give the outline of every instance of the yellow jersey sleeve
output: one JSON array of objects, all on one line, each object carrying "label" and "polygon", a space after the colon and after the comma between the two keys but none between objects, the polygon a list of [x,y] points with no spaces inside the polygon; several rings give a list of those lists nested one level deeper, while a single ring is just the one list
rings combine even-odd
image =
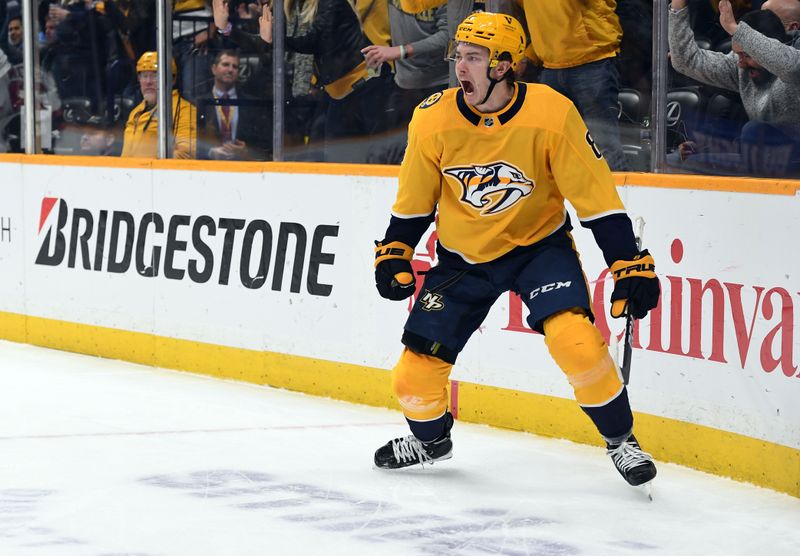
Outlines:
[{"label": "yellow jersey sleeve", "polygon": [[399,2],[401,10],[407,13],[412,14],[420,13],[446,4],[448,0],[401,0]]},{"label": "yellow jersey sleeve", "polygon": [[561,136],[557,142],[554,155],[551,159],[551,170],[560,193],[573,205],[580,220],[587,221],[611,214],[625,212],[624,206],[617,192],[612,173],[575,107],[570,105],[565,117]]},{"label": "yellow jersey sleeve", "polygon": [[436,148],[436,141],[434,134],[426,133],[422,136],[420,131],[429,127],[430,123],[430,113],[424,109],[416,108],[408,130],[408,142],[405,154],[400,168],[398,193],[392,209],[392,215],[401,218],[414,218],[431,214],[435,209],[441,194],[441,184],[440,157]]}]

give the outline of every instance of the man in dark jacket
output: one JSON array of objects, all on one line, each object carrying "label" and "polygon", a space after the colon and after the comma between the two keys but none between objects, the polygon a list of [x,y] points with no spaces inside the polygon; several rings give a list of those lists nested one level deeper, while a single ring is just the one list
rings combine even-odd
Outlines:
[{"label": "man in dark jacket", "polygon": [[233,51],[223,50],[217,54],[211,68],[214,79],[213,87],[208,98],[198,101],[198,126],[201,143],[198,148],[198,158],[218,160],[269,160],[271,151],[271,112],[270,107],[250,96],[238,92],[236,87],[239,75],[240,56]]}]

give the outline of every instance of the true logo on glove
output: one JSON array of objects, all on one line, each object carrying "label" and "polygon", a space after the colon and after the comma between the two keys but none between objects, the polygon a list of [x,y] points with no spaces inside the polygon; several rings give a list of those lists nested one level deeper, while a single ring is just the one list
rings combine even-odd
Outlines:
[{"label": "true logo on glove", "polygon": [[401,257],[405,254],[405,249],[388,247],[382,250],[376,248],[375,255],[376,260],[381,257],[389,256],[389,255]]},{"label": "true logo on glove", "polygon": [[632,273],[637,273],[654,272],[655,268],[655,264],[639,263],[614,271],[614,275],[615,279],[621,278],[623,275],[626,276],[630,275]]}]

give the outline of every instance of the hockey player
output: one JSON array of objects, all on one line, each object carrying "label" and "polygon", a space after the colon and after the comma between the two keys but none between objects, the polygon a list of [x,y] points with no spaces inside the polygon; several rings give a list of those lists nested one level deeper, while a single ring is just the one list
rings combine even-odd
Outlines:
[{"label": "hockey player", "polygon": [[407,150],[400,171],[398,192],[386,234],[375,250],[375,279],[379,294],[396,301],[413,295],[416,285],[411,264],[414,248],[438,212],[438,264],[426,274],[423,291],[408,317],[402,338],[404,350],[392,373],[392,386],[413,434],[393,440],[377,450],[374,459],[376,467],[394,469],[451,458],[453,417],[447,409],[446,384],[456,358],[500,294],[510,290],[519,294],[531,313],[527,323],[542,334],[552,357],[567,376],[578,402],[607,443],[607,451],[622,476],[633,486],[653,480],[657,468],[632,435],[633,419],[625,386],[593,319],[588,288],[570,232],[572,228],[564,206],[565,197],[574,207],[582,225],[591,230],[615,279],[611,314],[641,318],[658,303],[660,288],[651,254],[637,249],[630,219],[616,191],[612,174],[572,102],[547,86],[514,82],[513,71],[523,56],[525,36],[519,21],[505,14],[476,12],[459,24],[451,50],[460,87],[432,95],[417,107],[410,124]]}]

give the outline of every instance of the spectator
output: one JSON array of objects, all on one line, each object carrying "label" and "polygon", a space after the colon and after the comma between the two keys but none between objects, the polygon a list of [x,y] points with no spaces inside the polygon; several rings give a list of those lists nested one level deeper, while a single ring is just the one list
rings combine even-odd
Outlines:
[{"label": "spectator", "polygon": [[79,154],[87,156],[119,156],[119,149],[116,148],[116,136],[113,129],[113,123],[103,116],[93,115],[84,120],[76,122],[80,128]]},{"label": "spectator", "polygon": [[365,35],[373,45],[390,46],[392,42],[390,23],[388,19],[388,6],[392,0],[353,0],[353,4]]},{"label": "spectator", "polygon": [[622,37],[617,65],[620,71],[620,88],[636,88],[640,93],[649,96],[652,84],[652,26],[645,23],[653,20],[653,0],[617,0],[616,12],[622,29]]},{"label": "spectator", "polygon": [[[321,108],[325,105],[321,100],[324,96],[322,89],[316,85],[316,77],[314,71],[314,55],[288,50],[286,56],[285,71],[289,93],[284,112],[286,139],[287,146],[306,144],[322,137],[323,131],[315,132],[314,127],[315,122],[324,122]],[[311,12],[312,3],[307,0],[286,0],[285,5],[287,36],[296,37],[309,33],[314,16]],[[325,127],[317,125],[321,131]]]},{"label": "spectator", "polygon": [[125,52],[133,61],[138,60],[144,52],[156,50],[156,3],[152,0],[105,0],[105,12],[122,41]]},{"label": "spectator", "polygon": [[[719,0],[688,0],[689,23],[697,38],[705,39],[709,42],[713,49],[726,52],[730,50],[729,45],[730,37],[719,23]],[[749,0],[734,0],[733,9],[737,19],[749,11],[759,8]]]},{"label": "spectator", "polygon": [[[44,68],[40,67],[40,71],[36,72],[34,77],[36,89],[35,94],[35,99],[40,110],[45,109],[49,107],[54,112],[58,112],[61,108],[61,99],[55,82],[51,73]],[[12,106],[18,113],[24,102],[24,66],[21,64],[13,66],[8,75],[11,82],[9,86],[9,91]]]},{"label": "spectator", "polygon": [[542,62],[541,82],[564,94],[575,104],[611,169],[618,171],[626,171],[628,167],[620,142],[618,123],[619,70],[617,64],[623,30],[615,12],[616,0],[566,0],[542,2],[534,0],[522,0],[532,47],[536,55]]},{"label": "spectator", "polygon": [[9,16],[7,27],[7,44],[3,47],[6,51],[9,61],[14,65],[19,64],[23,62],[23,40],[24,36],[22,18],[18,12]]},{"label": "spectator", "polygon": [[449,65],[446,59],[448,41],[447,28],[447,6],[442,6],[415,14],[410,14],[401,10],[399,0],[391,0],[389,7],[389,21],[391,30],[392,46],[370,45],[362,50],[368,67],[378,68],[385,62],[395,62],[395,82],[398,88],[390,104],[396,112],[395,125],[406,128],[417,105],[432,94],[447,88],[449,80]]},{"label": "spectator", "polygon": [[[67,14],[66,10],[61,7],[61,3],[66,4],[68,0],[38,0],[37,16],[39,27],[39,29],[43,29],[47,20],[51,19],[55,20],[56,24],[60,23]],[[60,11],[64,11],[61,18],[56,17]]]},{"label": "spectator", "polygon": [[156,50],[156,3],[151,0],[108,0],[104,2],[103,9],[110,25],[110,42],[114,48],[107,69],[107,92],[109,99],[109,105],[113,104],[115,96],[134,97],[138,88],[135,69],[136,62],[144,52]]},{"label": "spectator", "polygon": [[388,17],[388,6],[393,0],[349,0],[355,9],[362,27],[364,34],[373,45],[388,46],[392,44],[390,25]]},{"label": "spectator", "polygon": [[797,46],[800,41],[800,0],[768,0],[761,5],[761,9],[768,9],[775,13],[781,20],[787,33],[791,36],[793,45]]},{"label": "spectator", "polygon": [[10,75],[12,67],[5,53],[0,48],[0,152],[8,152],[9,147],[7,141],[8,129],[10,121],[14,116],[9,90],[10,80]]},{"label": "spectator", "polygon": [[[261,9],[261,4],[248,4],[234,0],[213,0],[212,5],[214,26],[216,31],[212,47],[216,50],[237,50],[243,58],[247,57],[249,64],[246,82],[242,84],[242,88],[264,100],[272,100],[272,48],[262,41],[258,35],[258,28]],[[253,16],[253,9],[258,9],[257,16]],[[258,1],[266,4],[266,0]]]},{"label": "spectator", "polygon": [[[339,140],[349,138],[365,138],[385,130],[388,126],[386,111],[386,102],[394,86],[389,65],[384,63],[378,71],[368,71],[361,50],[370,44],[368,39],[363,35],[358,17],[348,0],[307,0],[312,5],[317,1],[316,14],[307,34],[297,37],[286,37],[286,47],[295,51],[314,55],[315,64],[319,79],[329,97],[325,117],[325,160],[331,162],[364,162],[364,149],[347,143],[341,144]],[[260,19],[260,37],[271,45],[273,33],[271,11],[265,6]]]},{"label": "spectator", "polygon": [[58,23],[54,18],[48,18],[45,23],[44,41],[40,46],[39,55],[40,67],[45,71],[52,73],[54,60],[56,56],[56,31]]},{"label": "spectator", "polygon": [[[34,75],[35,94],[34,98],[39,120],[39,127],[42,151],[52,149],[53,130],[60,124],[62,103],[52,76],[49,72],[41,68]],[[20,113],[25,100],[24,79],[24,66],[20,64],[11,68],[7,75],[9,82],[8,90],[13,114],[8,116],[4,131],[14,151],[22,149],[22,130]]]},{"label": "spectator", "polygon": [[210,30],[207,21],[211,19],[212,12],[206,4],[206,0],[174,0],[173,7],[173,55],[177,61],[180,68],[180,79],[178,85],[183,96],[192,103],[200,91],[207,90],[212,78],[210,72],[210,61],[208,51],[208,42],[210,38]]},{"label": "spectator", "polygon": [[239,74],[240,56],[233,51],[223,50],[217,54],[211,69],[215,81],[210,96],[217,102],[204,102],[201,106],[199,113],[202,140],[199,154],[200,158],[219,160],[267,160],[272,127],[271,123],[270,112],[257,105],[257,100],[253,97],[238,92],[236,87]]},{"label": "spectator", "polygon": [[[157,76],[157,52],[145,52],[138,61],[136,68],[141,91],[144,100],[131,111],[125,127],[122,157],[144,157],[155,158],[157,154],[158,121],[157,102],[158,81]],[[186,159],[194,158],[196,150],[196,110],[193,104],[181,97],[177,89],[172,89],[172,108],[171,137],[174,158]],[[173,86],[177,75],[177,68],[173,59],[172,66]]]},{"label": "spectator", "polygon": [[8,41],[10,46],[20,50],[22,49],[23,37],[23,32],[22,19],[20,16],[16,16],[8,21]]},{"label": "spectator", "polygon": [[[404,12],[411,14],[418,14],[437,7],[446,5],[447,11],[447,39],[454,38],[458,24],[472,12],[476,9],[476,4],[479,3],[474,0],[399,0],[400,9]],[[455,75],[454,64],[450,61],[450,75],[449,86],[454,87],[458,86],[458,80]]]},{"label": "spectator", "polygon": [[[798,169],[797,159],[800,152],[800,113],[797,109],[797,100],[800,96],[800,51],[787,44],[790,40],[779,17],[769,10],[757,10],[746,13],[737,25],[729,0],[723,0],[719,3],[722,24],[732,36],[732,52],[727,54],[698,49],[688,22],[687,0],[672,0],[669,17],[669,39],[671,60],[675,70],[704,83],[739,93],[749,120],[742,130],[739,138],[741,150],[737,153],[720,153],[684,154],[686,169],[708,173],[727,173],[776,176],[796,173]],[[674,155],[669,161],[678,162]]]},{"label": "spectator", "polygon": [[[315,85],[314,66],[314,56],[287,50],[285,54],[284,73],[286,89],[286,101],[284,107],[284,144],[289,147],[314,143],[316,138],[321,137],[322,133],[314,134],[312,127],[315,121],[320,119],[322,91]],[[258,74],[252,77],[248,84],[254,83],[260,86],[257,95],[261,98],[271,98],[272,78],[272,47],[258,36],[258,31],[260,16],[262,8],[258,5],[255,20],[250,17],[253,12],[253,5],[249,5],[246,11],[241,8],[242,4],[235,10],[229,10],[228,0],[214,0],[214,21],[220,35],[243,51],[256,54],[260,57]],[[287,36],[303,36],[309,32],[315,15],[314,10],[316,3],[306,0],[286,0],[285,5]],[[255,23],[254,34],[247,32],[250,22]],[[238,15],[239,20],[231,23],[232,15]]]},{"label": "spectator", "polygon": [[7,45],[7,18],[9,7],[7,0],[0,0],[0,44],[4,49]]},{"label": "spectator", "polygon": [[42,46],[50,45],[53,44],[56,38],[56,33],[57,23],[54,19],[48,18],[45,23],[44,30],[42,34]]},{"label": "spectator", "polygon": [[105,16],[84,0],[66,0],[63,7],[50,6],[50,16],[59,22],[56,31],[56,39],[52,47],[52,73],[61,98],[80,97],[90,98],[96,111],[101,112],[104,108],[107,88],[106,71],[112,49],[111,24]]}]

